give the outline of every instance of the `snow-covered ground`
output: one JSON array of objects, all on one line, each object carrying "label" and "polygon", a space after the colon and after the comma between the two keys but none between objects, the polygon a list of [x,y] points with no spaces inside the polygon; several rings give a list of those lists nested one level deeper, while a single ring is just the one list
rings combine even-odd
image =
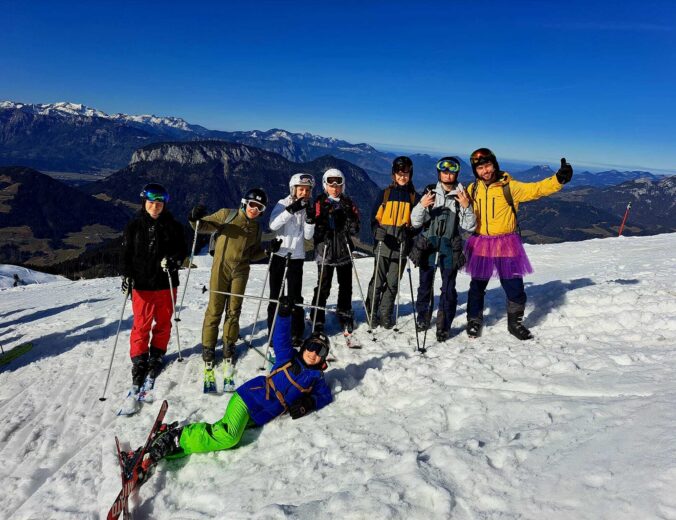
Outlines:
[{"label": "snow-covered ground", "polygon": [[[248,430],[240,448],[162,464],[131,505],[139,518],[476,519],[676,519],[676,234],[526,247],[537,273],[527,278],[527,324],[537,339],[522,343],[507,334],[504,295],[496,281],[489,285],[484,336],[472,342],[464,335],[467,275],[459,275],[460,306],[451,341],[438,345],[430,334],[428,355],[416,355],[408,278],[404,277],[400,333],[378,329],[376,343],[370,340],[363,324],[358,329],[366,348],[348,351],[339,341],[333,342],[337,361],[327,373],[336,402],[296,422],[285,416],[260,429]],[[105,403],[100,401],[123,301],[116,278],[72,282],[64,280],[0,290],[0,341],[6,350],[30,340],[36,346],[29,352],[0,368],[0,518],[95,518],[105,515],[120,488],[114,434],[135,447],[143,442],[160,404],[146,405],[139,415],[121,419],[114,414],[130,381],[127,338],[132,320],[127,307]],[[199,289],[208,281],[210,257],[199,257],[200,268],[192,271],[179,327],[185,361],[177,363],[175,336],[170,345],[170,362],[158,381],[158,390],[170,403],[167,420],[218,420],[225,408],[229,395],[207,396],[201,393],[200,329],[207,298]],[[238,381],[258,375],[261,357],[241,344]],[[266,266],[254,266],[247,293],[259,294]],[[243,306],[243,335],[250,331],[258,303],[251,300]],[[372,259],[357,261],[363,287],[369,281]],[[307,264],[304,293],[308,298],[315,280],[316,266]],[[264,323],[261,315],[254,345],[264,345]],[[354,306],[361,321],[364,316],[355,283]]]},{"label": "snow-covered ground", "polygon": [[0,265],[0,289],[13,287],[15,283],[19,285],[40,284],[58,281],[67,281],[67,279],[61,276],[52,275],[43,273],[13,265]]}]

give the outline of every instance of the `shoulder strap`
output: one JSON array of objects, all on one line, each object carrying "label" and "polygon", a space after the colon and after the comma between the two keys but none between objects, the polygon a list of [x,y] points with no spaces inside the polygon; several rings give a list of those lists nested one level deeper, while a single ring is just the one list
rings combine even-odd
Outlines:
[{"label": "shoulder strap", "polygon": [[512,210],[515,220],[518,233],[521,235],[520,227],[518,221],[517,214],[514,203],[509,184],[509,182],[502,185],[503,194],[508,204]]},{"label": "shoulder strap", "polygon": [[389,199],[390,194],[391,190],[391,187],[388,186],[384,191],[383,199],[381,204],[384,206],[386,205]]},{"label": "shoulder strap", "polygon": [[224,222],[223,225],[229,224],[230,223],[236,218],[239,211],[238,209],[231,209],[229,213]]}]

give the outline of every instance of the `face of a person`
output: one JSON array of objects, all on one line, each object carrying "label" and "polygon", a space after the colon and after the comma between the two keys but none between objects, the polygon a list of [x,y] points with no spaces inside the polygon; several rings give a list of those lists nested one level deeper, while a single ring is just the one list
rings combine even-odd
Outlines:
[{"label": "face of a person", "polygon": [[404,186],[409,183],[410,177],[411,177],[410,172],[399,171],[394,174],[395,183],[400,186]]},{"label": "face of a person", "polygon": [[309,186],[296,186],[295,189],[295,197],[299,199],[306,199],[310,197],[311,195],[312,188]]},{"label": "face of a person", "polygon": [[158,219],[163,210],[164,206],[164,202],[145,200],[145,209],[152,219]]},{"label": "face of a person", "polygon": [[326,191],[329,196],[332,197],[336,198],[337,197],[342,193],[343,187],[342,185],[328,184],[326,187]]},{"label": "face of a person", "polygon": [[253,219],[258,218],[261,214],[262,213],[259,208],[260,208],[260,205],[256,203],[248,202],[245,210],[246,214],[249,219]]},{"label": "face of a person", "polygon": [[478,177],[485,182],[491,182],[493,179],[495,171],[494,165],[489,162],[476,166],[476,172]]},{"label": "face of a person", "polygon": [[309,351],[310,350],[304,350],[302,355],[304,363],[308,366],[313,366],[321,362],[321,358],[317,353]]},{"label": "face of a person", "polygon": [[446,171],[439,171],[439,179],[445,191],[450,191],[451,187],[456,181],[457,177],[457,173],[454,173]]}]

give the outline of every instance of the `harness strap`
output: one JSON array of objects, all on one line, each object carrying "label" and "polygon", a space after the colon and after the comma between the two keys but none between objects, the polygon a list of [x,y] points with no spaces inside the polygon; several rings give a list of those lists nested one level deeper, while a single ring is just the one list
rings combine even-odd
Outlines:
[{"label": "harness strap", "polygon": [[273,371],[266,377],[266,400],[269,400],[270,396],[270,391],[271,389],[286,412],[288,407],[282,394],[276,387],[272,378],[276,374],[283,372],[289,382],[298,390],[302,393],[311,393],[313,388],[314,387],[304,388],[295,381],[288,372],[289,367],[293,364],[291,360]]}]

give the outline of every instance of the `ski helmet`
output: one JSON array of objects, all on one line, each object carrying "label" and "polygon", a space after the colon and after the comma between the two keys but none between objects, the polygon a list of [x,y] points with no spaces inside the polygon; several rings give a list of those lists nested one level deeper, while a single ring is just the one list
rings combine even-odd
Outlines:
[{"label": "ski helmet", "polygon": [[476,169],[479,165],[488,163],[492,163],[494,167],[495,171],[495,176],[497,177],[500,170],[499,165],[497,159],[495,155],[490,149],[486,148],[480,148],[471,153],[470,162],[474,175],[478,178]]},{"label": "ski helmet", "polygon": [[301,358],[305,351],[315,352],[321,359],[320,362],[312,366],[322,369],[326,368],[326,360],[329,354],[330,348],[330,341],[327,335],[321,331],[314,331],[303,343],[300,350]]},{"label": "ski helmet", "polygon": [[323,175],[322,180],[322,184],[325,191],[328,185],[335,184],[343,187],[343,194],[345,191],[346,185],[345,178],[344,174],[339,169],[335,168],[329,168]]},{"label": "ski helmet", "polygon": [[147,200],[153,202],[160,202],[167,203],[170,199],[168,191],[161,185],[157,183],[150,183],[145,185],[140,194],[140,196],[143,200]]},{"label": "ski helmet", "polygon": [[259,207],[259,214],[262,214],[265,210],[268,203],[268,198],[266,192],[261,188],[252,188],[247,191],[245,195],[241,200],[241,205],[242,209],[245,209],[248,203],[251,202],[256,204],[261,207]]},{"label": "ski helmet", "polygon": [[410,178],[413,179],[413,162],[409,157],[405,156],[399,156],[393,161],[392,168],[392,176],[396,173],[401,171],[410,173]]},{"label": "ski helmet", "polygon": [[297,173],[291,176],[289,183],[290,196],[295,196],[295,186],[309,186],[311,190],[315,187],[315,182],[314,178],[311,174],[305,173]]}]

